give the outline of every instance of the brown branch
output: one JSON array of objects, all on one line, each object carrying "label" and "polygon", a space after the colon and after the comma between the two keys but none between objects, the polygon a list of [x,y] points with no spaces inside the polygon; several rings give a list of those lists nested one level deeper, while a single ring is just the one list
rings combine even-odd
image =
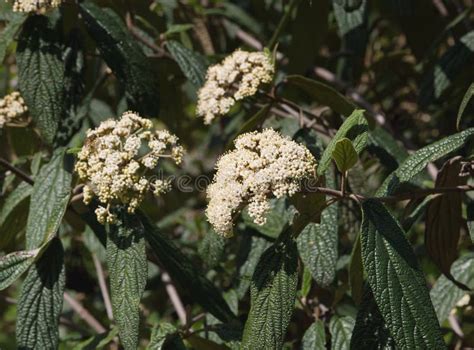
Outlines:
[{"label": "brown branch", "polygon": [[102,333],[106,332],[106,328],[84,307],[81,303],[72,297],[72,296],[65,292],[64,294],[64,298],[71,307],[79,316],[82,319],[98,333]]},{"label": "brown branch", "polygon": [[106,310],[107,315],[109,320],[113,320],[113,315],[111,302],[110,297],[105,279],[105,275],[100,261],[95,253],[92,253],[92,256],[96,271],[100,289],[104,302]]},{"label": "brown branch", "polygon": [[6,160],[2,158],[0,158],[0,165],[13,173],[23,180],[31,185],[32,185],[34,184],[34,180],[27,174],[20,169],[16,167],[11,164]]},{"label": "brown branch", "polygon": [[186,311],[175,287],[172,282],[171,278],[167,272],[162,272],[161,277],[162,281],[165,283],[165,287],[168,295],[173,306],[177,314],[180,321],[183,325],[187,324]]}]

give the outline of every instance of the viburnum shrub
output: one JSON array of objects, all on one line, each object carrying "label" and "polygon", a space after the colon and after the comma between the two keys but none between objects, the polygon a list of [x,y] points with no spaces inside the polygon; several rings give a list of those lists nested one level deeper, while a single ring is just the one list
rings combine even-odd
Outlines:
[{"label": "viburnum shrub", "polygon": [[371,2],[366,0],[204,1],[168,0],[84,1],[0,0],[0,273],[0,349],[304,349],[465,349],[474,347],[472,288],[474,284],[474,70],[474,41],[472,1],[401,1]]}]

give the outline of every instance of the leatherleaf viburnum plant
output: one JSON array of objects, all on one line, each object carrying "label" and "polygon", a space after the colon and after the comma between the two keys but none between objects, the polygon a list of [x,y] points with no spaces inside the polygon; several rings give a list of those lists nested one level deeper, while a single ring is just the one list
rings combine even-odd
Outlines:
[{"label": "leatherleaf viburnum plant", "polygon": [[227,350],[464,349],[474,348],[474,136],[474,0],[389,0],[0,0],[0,349],[115,349]]}]

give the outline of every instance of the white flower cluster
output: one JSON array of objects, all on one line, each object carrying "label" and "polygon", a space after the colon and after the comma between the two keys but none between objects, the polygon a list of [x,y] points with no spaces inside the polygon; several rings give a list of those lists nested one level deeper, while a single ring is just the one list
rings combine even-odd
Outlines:
[{"label": "white flower cluster", "polygon": [[205,124],[209,124],[218,116],[225,115],[236,102],[246,97],[254,95],[257,91],[260,84],[265,83],[269,83],[273,80],[274,68],[270,56],[263,52],[247,52],[238,50],[224,59],[223,63],[212,66],[208,69],[205,83],[198,93],[197,115],[204,118]]},{"label": "white flower cluster", "polygon": [[46,10],[54,8],[60,6],[63,0],[15,0],[13,7],[13,11],[18,12],[31,12],[41,10]]},{"label": "white flower cluster", "polygon": [[218,233],[225,236],[232,236],[233,216],[248,203],[248,212],[256,224],[263,225],[266,221],[265,215],[270,208],[268,199],[272,195],[278,198],[286,195],[291,196],[300,190],[301,181],[314,176],[317,163],[314,157],[306,147],[295,142],[272,129],[266,129],[262,132],[254,132],[243,134],[235,140],[235,150],[225,154],[219,159],[216,166],[217,172],[207,192],[209,203],[206,212],[209,221]]},{"label": "white flower cluster", "polygon": [[15,123],[20,121],[22,117],[24,117],[28,110],[26,105],[24,101],[19,92],[14,92],[0,99],[0,128],[3,128],[4,125],[8,123]]},{"label": "white flower cluster", "polygon": [[151,190],[157,196],[170,190],[170,183],[164,180],[150,180],[150,171],[156,168],[161,158],[170,158],[177,164],[181,163],[184,152],[183,147],[178,144],[178,138],[166,130],[152,130],[152,122],[132,112],[125,112],[119,121],[111,119],[103,122],[95,129],[88,131],[85,143],[78,155],[78,161],[75,168],[79,176],[86,184],[83,191],[84,201],[87,205],[96,195],[103,206],[99,206],[96,212],[97,218],[100,223],[116,223],[116,216],[111,210],[111,206],[118,204],[126,205],[129,213],[133,213],[143,200],[146,193]]}]

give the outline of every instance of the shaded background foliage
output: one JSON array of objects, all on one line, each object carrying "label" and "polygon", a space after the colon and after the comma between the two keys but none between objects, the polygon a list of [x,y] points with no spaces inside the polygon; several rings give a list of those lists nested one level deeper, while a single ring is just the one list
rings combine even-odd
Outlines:
[{"label": "shaded background foliage", "polygon": [[[58,347],[62,349],[118,348],[118,334],[125,348],[212,349],[257,348],[314,349],[442,347],[442,340],[452,348],[474,347],[473,307],[467,289],[474,286],[473,242],[474,232],[474,198],[471,193],[386,204],[391,214],[380,203],[366,202],[361,211],[356,203],[343,200],[324,209],[318,222],[308,224],[296,241],[286,240],[287,227],[294,215],[293,203],[286,199],[274,200],[266,226],[255,226],[244,211],[237,225],[235,237],[227,241],[212,231],[204,216],[206,197],[195,179],[212,178],[215,162],[239,133],[269,126],[305,144],[322,163],[318,175],[325,175],[327,188],[339,189],[342,172],[350,168],[347,186],[351,193],[385,196],[427,188],[457,186],[473,180],[459,177],[459,161],[472,164],[473,144],[474,17],[472,0],[371,1],[367,0],[297,0],[135,1],[69,1],[47,16],[12,14],[10,4],[0,1],[0,96],[20,88],[31,112],[34,128],[7,128],[0,130],[0,156],[31,176],[35,186],[11,172],[0,171],[0,254],[46,248],[39,258],[28,253],[11,256],[13,269],[0,271],[0,282],[10,286],[0,293],[0,348]],[[165,172],[175,177],[175,190],[159,199],[146,199],[138,224],[119,229],[133,231],[129,245],[106,233],[86,208],[65,211],[76,181],[62,164],[73,160],[64,151],[82,146],[86,130],[131,108],[176,133],[189,151],[182,168],[167,165]],[[206,68],[238,48],[258,50],[276,43],[276,88],[239,103],[227,116],[208,127],[195,116],[196,92],[204,81]],[[28,299],[27,287],[53,306],[45,322],[53,325],[59,316],[59,336],[42,332],[34,321],[36,300]],[[130,285],[125,294],[112,295],[115,322],[103,301],[104,291],[96,277],[103,275],[113,286]],[[80,314],[74,300],[85,307],[98,324],[91,324]],[[352,156],[334,166],[332,149]],[[186,310],[179,310],[170,297],[173,286]],[[121,275],[130,265],[143,272],[140,276]],[[60,203],[50,216],[43,203]],[[116,299],[127,299],[127,305],[117,309]],[[122,252],[113,252],[121,246],[139,253]],[[30,268],[26,279],[12,280]],[[37,188],[58,188],[50,194]],[[63,288],[68,294],[61,310]],[[132,314],[139,304],[139,319]],[[320,211],[317,200],[310,209]],[[374,258],[374,250],[387,252]],[[356,107],[367,111],[351,114]],[[462,158],[448,160],[454,153]]]}]

